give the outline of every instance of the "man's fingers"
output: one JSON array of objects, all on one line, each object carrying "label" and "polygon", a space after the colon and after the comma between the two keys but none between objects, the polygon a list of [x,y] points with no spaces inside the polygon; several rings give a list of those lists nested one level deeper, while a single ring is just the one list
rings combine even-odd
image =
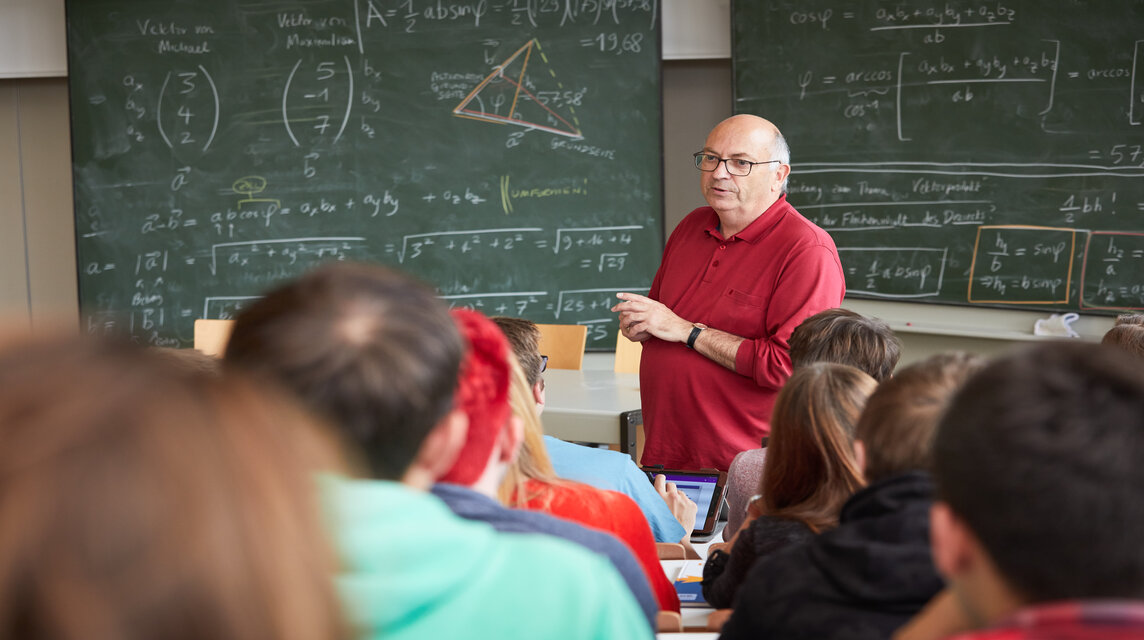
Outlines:
[{"label": "man's fingers", "polygon": [[651,299],[641,295],[628,292],[620,292],[616,294],[617,298],[628,301],[646,302],[651,300]]},{"label": "man's fingers", "polygon": [[666,478],[663,474],[657,474],[654,479],[654,487],[662,496],[665,492]]}]

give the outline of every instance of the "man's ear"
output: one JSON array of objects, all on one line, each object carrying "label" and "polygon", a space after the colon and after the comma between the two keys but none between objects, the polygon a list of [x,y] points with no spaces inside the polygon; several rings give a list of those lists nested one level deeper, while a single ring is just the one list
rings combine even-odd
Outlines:
[{"label": "man's ear", "polygon": [[791,167],[789,165],[780,163],[776,172],[778,176],[777,182],[775,184],[775,190],[781,190],[780,186],[789,175],[791,171]]},{"label": "man's ear", "polygon": [[416,488],[427,489],[451,469],[466,442],[468,427],[468,415],[459,409],[454,409],[444,416],[432,429],[422,443],[414,460],[402,478],[402,482]]},{"label": "man's ear", "polygon": [[976,538],[964,523],[945,502],[937,501],[930,508],[930,529],[931,547],[935,565],[940,573],[948,580],[953,580],[962,576],[974,568],[980,550]]},{"label": "man's ear", "polygon": [[865,474],[867,467],[867,463],[866,448],[863,441],[856,439],[853,444],[853,449],[856,463],[858,468]]}]

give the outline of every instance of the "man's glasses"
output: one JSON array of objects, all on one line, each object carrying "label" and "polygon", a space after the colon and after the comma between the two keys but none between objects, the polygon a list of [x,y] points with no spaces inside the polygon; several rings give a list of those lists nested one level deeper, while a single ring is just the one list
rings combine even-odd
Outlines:
[{"label": "man's glasses", "polygon": [[774,163],[782,161],[778,160],[772,160],[757,162],[753,162],[745,159],[723,158],[703,152],[697,152],[693,155],[696,167],[701,171],[706,172],[714,172],[718,167],[720,163],[724,163],[728,173],[733,176],[742,177],[748,176],[755,165]]},{"label": "man's glasses", "polygon": [[542,373],[546,371],[548,362],[548,355],[540,355],[541,361],[540,372]]}]

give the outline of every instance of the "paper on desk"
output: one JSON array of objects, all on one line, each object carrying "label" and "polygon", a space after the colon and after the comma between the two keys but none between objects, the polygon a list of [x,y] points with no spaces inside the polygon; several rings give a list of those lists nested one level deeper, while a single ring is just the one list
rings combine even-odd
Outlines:
[{"label": "paper on desk", "polygon": [[680,600],[681,606],[688,607],[704,607],[708,606],[702,594],[702,580],[704,560],[687,560],[682,562],[679,572],[674,581],[674,585]]}]

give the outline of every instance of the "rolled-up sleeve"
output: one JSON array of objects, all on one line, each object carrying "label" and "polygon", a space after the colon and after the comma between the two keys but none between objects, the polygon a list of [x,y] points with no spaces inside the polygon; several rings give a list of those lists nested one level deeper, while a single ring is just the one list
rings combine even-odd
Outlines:
[{"label": "rolled-up sleeve", "polygon": [[789,339],[795,327],[808,317],[821,311],[841,305],[845,295],[845,283],[841,265],[837,254],[830,246],[812,245],[792,255],[782,271],[767,305],[764,336],[743,340],[736,353],[735,372],[752,379],[761,387],[779,389],[791,374],[791,362],[789,352]]}]

